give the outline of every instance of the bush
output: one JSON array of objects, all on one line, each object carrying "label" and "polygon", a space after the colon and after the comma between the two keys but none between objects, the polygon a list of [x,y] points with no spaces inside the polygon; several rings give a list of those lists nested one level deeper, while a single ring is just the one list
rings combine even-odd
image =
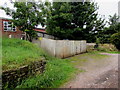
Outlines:
[{"label": "bush", "polygon": [[120,32],[113,34],[110,39],[111,40],[111,44],[112,42],[119,51],[120,49]]}]

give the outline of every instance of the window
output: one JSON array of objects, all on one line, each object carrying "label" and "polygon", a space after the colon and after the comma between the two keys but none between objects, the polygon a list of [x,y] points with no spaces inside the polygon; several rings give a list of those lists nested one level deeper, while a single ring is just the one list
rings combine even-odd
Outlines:
[{"label": "window", "polygon": [[16,31],[16,27],[14,26],[12,22],[8,21],[3,21],[4,29],[4,31],[11,31],[15,32]]}]

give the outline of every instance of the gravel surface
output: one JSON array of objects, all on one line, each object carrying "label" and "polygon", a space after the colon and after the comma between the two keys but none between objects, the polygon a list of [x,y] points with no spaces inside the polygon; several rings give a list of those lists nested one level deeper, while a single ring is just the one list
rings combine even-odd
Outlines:
[{"label": "gravel surface", "polygon": [[92,62],[92,60],[88,63],[90,64],[86,64],[78,67],[77,68],[85,70],[85,72],[79,73],[76,75],[77,76],[73,78],[73,79],[62,86],[59,88],[118,88],[118,59],[120,59],[120,58],[117,57],[120,57],[120,54],[115,54],[103,53],[99,53],[102,54],[110,56],[106,58],[104,58],[104,59],[100,61]]}]

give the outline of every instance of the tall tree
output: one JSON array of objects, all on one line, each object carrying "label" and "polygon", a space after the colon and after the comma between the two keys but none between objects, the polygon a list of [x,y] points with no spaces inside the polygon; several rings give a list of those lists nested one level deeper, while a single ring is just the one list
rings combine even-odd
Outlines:
[{"label": "tall tree", "polygon": [[88,42],[92,42],[96,40],[96,36],[99,32],[100,31],[102,30],[105,25],[104,23],[104,19],[98,17],[98,15],[97,11],[98,7],[96,3],[92,2],[83,2],[85,3],[79,2],[71,2],[70,4],[72,8],[71,7],[72,14],[73,12],[73,17],[74,17],[72,22],[75,24],[75,28],[77,29],[79,30],[77,30],[73,33],[74,37],[74,39],[84,39],[88,41]]},{"label": "tall tree", "polygon": [[110,37],[115,33],[116,33],[120,32],[119,26],[120,28],[120,23],[118,21],[119,17],[115,14],[113,16],[109,16],[109,21],[108,22],[109,26],[104,28],[105,29],[101,31],[100,34],[99,38],[100,38],[101,43],[110,43]]},{"label": "tall tree", "polygon": [[85,3],[81,2],[54,2],[51,10],[49,11],[51,11],[51,15],[47,18],[47,31],[48,33],[56,36],[60,38],[61,39],[73,39],[80,40],[84,39],[88,40],[88,42],[96,41],[94,40],[97,39],[93,36],[97,34],[99,30],[101,30],[104,26],[104,20],[100,18],[98,20],[98,15],[96,11],[98,8],[96,4],[92,2],[83,2]]},{"label": "tall tree", "polygon": [[65,39],[69,37],[71,37],[71,35],[73,31],[71,30],[72,28],[72,23],[71,25],[72,18],[72,14],[70,12],[70,7],[69,3],[65,2],[53,2],[53,5],[51,9],[49,10],[50,14],[47,18],[47,31],[48,33],[57,37],[61,39]]},{"label": "tall tree", "polygon": [[109,15],[109,22],[108,23],[110,26],[118,24],[119,16],[117,16],[116,12],[113,16]]},{"label": "tall tree", "polygon": [[21,31],[26,32],[26,34],[27,40],[32,41],[32,39],[35,35],[35,31],[33,29],[39,25],[40,23],[43,27],[44,25],[44,21],[45,21],[43,16],[44,16],[42,11],[43,7],[43,4],[41,3],[36,4],[35,2],[11,2],[14,4],[14,8],[16,9],[11,9],[7,7],[7,8],[2,7],[1,9],[3,9],[6,13],[8,15],[12,16],[13,20],[11,21],[15,24],[14,25],[18,27]]},{"label": "tall tree", "polygon": [[109,22],[108,22],[110,26],[109,27],[108,32],[112,34],[115,33],[117,33],[119,29],[116,28],[119,26],[119,21],[118,23],[119,18],[120,17],[116,15],[116,12],[112,17],[110,14]]}]

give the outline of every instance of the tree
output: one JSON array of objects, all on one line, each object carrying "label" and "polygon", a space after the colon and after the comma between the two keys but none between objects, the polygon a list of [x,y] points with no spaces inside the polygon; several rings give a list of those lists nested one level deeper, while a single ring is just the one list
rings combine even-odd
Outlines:
[{"label": "tree", "polygon": [[14,25],[18,27],[21,31],[26,32],[26,39],[30,41],[32,41],[33,37],[36,35],[34,30],[33,29],[39,25],[37,24],[42,24],[40,25],[44,26],[44,20],[45,22],[42,10],[43,8],[43,4],[41,3],[36,4],[35,2],[11,2],[14,4],[14,8],[16,9],[11,9],[7,7],[7,8],[2,7],[1,9],[3,9],[6,13],[8,15],[12,16],[13,20],[11,21],[15,24]]},{"label": "tree", "polygon": [[111,26],[118,24],[119,16],[117,16],[116,12],[113,16],[109,15],[109,20],[108,24]]},{"label": "tree", "polygon": [[120,32],[120,23],[118,21],[119,18],[115,13],[112,17],[111,15],[108,22],[109,26],[104,28],[105,29],[101,31],[100,34],[99,38],[100,38],[101,43],[111,43],[110,40],[111,36],[115,33],[116,33]]},{"label": "tree", "polygon": [[97,35],[100,29],[101,31],[104,26],[104,20],[100,18],[98,20],[98,15],[96,11],[98,8],[96,4],[92,2],[61,2],[54,2],[51,10],[48,11],[52,13],[51,14],[47,19],[47,32],[50,34],[60,38],[61,39],[70,39],[81,40],[85,39],[89,42],[92,42],[96,40],[95,35]]},{"label": "tree", "polygon": [[47,18],[47,31],[48,33],[57,37],[61,39],[68,39],[66,38],[71,37],[73,31],[71,31],[72,27],[71,21],[72,19],[72,14],[70,12],[70,7],[68,3],[66,2],[53,2],[53,6],[52,7],[49,11],[50,13],[48,17]]},{"label": "tree", "polygon": [[117,49],[120,50],[120,32],[116,33],[114,33],[110,38],[112,44],[114,44]]},{"label": "tree", "polygon": [[108,24],[110,25],[107,31],[108,33],[112,35],[113,34],[119,32],[117,30],[119,30],[119,28],[117,29],[117,28],[119,24],[118,19],[119,21],[119,18],[116,14],[116,13],[112,16],[110,16]]}]

